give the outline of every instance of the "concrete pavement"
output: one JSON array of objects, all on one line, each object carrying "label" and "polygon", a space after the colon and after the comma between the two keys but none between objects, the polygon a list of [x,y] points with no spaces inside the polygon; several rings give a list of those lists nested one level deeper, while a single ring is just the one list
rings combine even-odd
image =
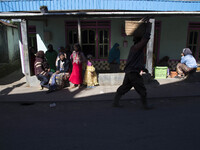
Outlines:
[{"label": "concrete pavement", "polygon": [[[107,86],[97,86],[93,88],[85,88],[77,89],[79,88],[71,89],[67,87],[64,89],[48,94],[46,94],[47,89],[39,90],[39,86],[37,87],[27,87],[25,83],[25,77],[21,76],[19,79],[12,83],[2,84],[3,82],[9,80],[4,78],[0,80],[1,85],[0,86],[0,102],[20,102],[31,101],[37,102],[48,101],[52,102],[65,101],[96,101],[109,100],[113,100],[114,95],[119,85]],[[146,85],[147,90],[149,99],[160,98],[186,97],[200,96],[200,91],[199,93],[200,86],[200,82],[195,81],[187,82],[182,79],[169,78],[165,79],[160,79],[152,81]],[[134,88],[121,98],[123,99],[129,100],[134,99],[140,99]]]}]

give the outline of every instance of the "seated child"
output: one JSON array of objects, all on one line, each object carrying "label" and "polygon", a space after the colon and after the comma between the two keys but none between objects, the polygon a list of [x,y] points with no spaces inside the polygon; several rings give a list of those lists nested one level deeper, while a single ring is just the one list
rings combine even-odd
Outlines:
[{"label": "seated child", "polygon": [[87,63],[87,67],[85,72],[83,84],[86,85],[87,85],[88,88],[91,88],[95,86],[96,85],[98,85],[97,78],[97,74],[96,74],[94,66],[93,66],[91,61],[92,59],[92,55],[88,55],[87,58],[88,59]]}]

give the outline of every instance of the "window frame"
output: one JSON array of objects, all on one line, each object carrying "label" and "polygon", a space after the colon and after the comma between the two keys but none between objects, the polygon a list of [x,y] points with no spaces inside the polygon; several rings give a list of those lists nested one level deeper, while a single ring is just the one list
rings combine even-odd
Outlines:
[{"label": "window frame", "polygon": [[[108,53],[111,47],[111,21],[109,20],[81,20],[81,32],[85,29],[95,29],[96,42],[95,45],[95,53],[94,60],[98,61],[99,60],[105,60],[109,57],[104,58],[100,58],[99,55],[99,35],[98,30],[101,29],[107,29],[108,31],[108,41],[109,39],[108,46]],[[68,31],[71,29],[77,29],[78,32],[78,22],[76,21],[67,21],[65,22],[66,38],[66,44],[69,44],[70,46],[69,42],[69,38]]]},{"label": "window frame", "polygon": [[[196,52],[192,55],[194,56],[196,60],[200,60],[200,22],[190,22],[188,25],[188,29],[187,38],[186,47],[191,48],[189,47],[193,46],[191,47],[196,46]],[[191,45],[190,42],[190,33],[193,32],[198,32],[197,38],[197,42],[198,43],[194,44],[194,39],[193,40]],[[193,52],[193,49],[190,50]],[[194,36],[193,34],[193,37],[191,38],[194,38]]]},{"label": "window frame", "polygon": [[[107,59],[109,55],[109,51],[110,49],[109,45],[110,41],[109,37],[109,30],[104,28],[100,28],[98,31],[98,38],[100,34],[99,32],[102,31],[103,31],[103,43],[100,44],[100,40],[98,40],[98,57],[100,59]],[[107,30],[108,32],[108,43],[104,43],[104,38],[105,30]],[[103,57],[100,57],[100,48],[99,47],[102,46],[103,46]],[[108,46],[107,55],[107,57],[105,57],[105,51],[104,46]]]}]

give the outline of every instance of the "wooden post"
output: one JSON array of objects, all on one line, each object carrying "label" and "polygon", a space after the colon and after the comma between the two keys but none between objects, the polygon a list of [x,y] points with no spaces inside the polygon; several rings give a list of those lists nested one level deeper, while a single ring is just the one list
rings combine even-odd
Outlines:
[{"label": "wooden post", "polygon": [[28,39],[27,26],[27,22],[26,20],[22,20],[20,25],[21,27],[21,31],[22,47],[22,52],[24,60],[24,72],[26,77],[27,85],[31,85],[30,84],[28,79],[30,75],[30,67],[29,56],[28,43]]},{"label": "wooden post", "polygon": [[151,31],[151,36],[149,41],[147,45],[146,60],[146,67],[150,74],[152,75],[153,71],[152,69],[154,68],[152,68],[153,58],[153,50],[154,46],[153,48],[154,44],[154,34],[155,30],[154,32],[155,26],[155,19],[150,19],[150,23],[152,24]]},{"label": "wooden post", "polygon": [[78,41],[81,46],[82,41],[81,40],[81,25],[79,17],[78,20]]}]

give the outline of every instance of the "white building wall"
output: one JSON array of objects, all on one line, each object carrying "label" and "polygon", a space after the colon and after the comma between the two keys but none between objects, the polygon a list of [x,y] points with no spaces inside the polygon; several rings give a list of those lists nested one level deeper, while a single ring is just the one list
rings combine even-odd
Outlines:
[{"label": "white building wall", "polygon": [[[169,56],[171,60],[172,59],[180,59],[180,54],[183,48],[185,48],[187,43],[187,35],[189,22],[200,22],[200,18],[198,17],[182,17],[178,16],[180,17],[165,17],[155,18],[156,21],[161,21],[161,26],[160,47],[159,56],[158,56],[160,59],[165,56]],[[34,25],[36,26],[38,50],[42,50],[46,51],[47,49],[48,44],[52,44],[53,45],[55,50],[57,50],[61,46],[65,46],[66,43],[65,38],[66,40],[65,29],[65,21],[70,20],[78,20],[73,18],[69,19],[61,18],[62,17],[59,18],[53,18],[45,20],[35,21],[29,21],[29,25]],[[111,48],[116,42],[120,44],[121,59],[127,59],[128,54],[131,46],[134,44],[132,40],[133,38],[134,37],[130,36],[123,37],[121,33],[122,33],[121,29],[126,19],[123,19],[118,18],[114,19],[108,19],[108,20],[111,20]],[[47,41],[44,40],[44,32],[47,32],[51,32],[52,37],[51,40]],[[123,41],[125,40],[129,41],[128,42],[128,46],[126,47],[123,46]],[[101,18],[103,19],[101,20],[107,20],[107,19]],[[88,19],[91,20],[93,19]]]}]

